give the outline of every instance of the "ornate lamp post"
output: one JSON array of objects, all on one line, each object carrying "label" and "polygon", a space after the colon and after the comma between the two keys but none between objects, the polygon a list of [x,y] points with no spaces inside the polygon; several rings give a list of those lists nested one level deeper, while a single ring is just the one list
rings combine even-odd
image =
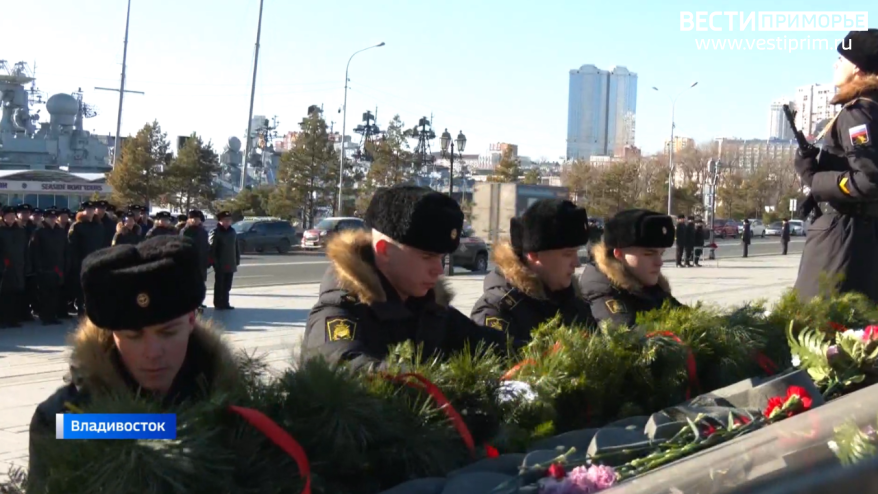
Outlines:
[{"label": "ornate lamp post", "polygon": [[[449,196],[453,197],[454,162],[455,152],[454,150],[456,142],[458,151],[461,155],[461,160],[466,144],[467,140],[464,134],[460,130],[455,142],[452,142],[450,133],[449,133],[446,128],[440,138],[442,156],[450,159],[449,178]],[[450,153],[449,150],[449,144],[450,146]]]}]

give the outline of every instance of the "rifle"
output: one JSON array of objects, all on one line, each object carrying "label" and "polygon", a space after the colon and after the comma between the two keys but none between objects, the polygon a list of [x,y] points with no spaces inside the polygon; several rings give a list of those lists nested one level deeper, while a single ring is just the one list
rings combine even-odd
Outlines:
[{"label": "rifle", "polygon": [[[818,155],[820,150],[808,141],[803,132],[796,127],[795,122],[795,113],[788,104],[783,104],[783,111],[789,125],[792,130],[799,147],[799,153],[806,158],[812,158]],[[806,219],[813,211],[814,215],[814,219],[819,218],[823,213],[813,195],[809,193],[797,212],[802,220]]]}]

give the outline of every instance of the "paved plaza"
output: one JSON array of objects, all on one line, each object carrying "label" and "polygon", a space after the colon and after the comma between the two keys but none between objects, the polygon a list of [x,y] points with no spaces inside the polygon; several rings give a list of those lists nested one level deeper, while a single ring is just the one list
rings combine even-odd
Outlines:
[{"label": "paved plaza", "polygon": [[[67,370],[68,349],[64,340],[74,325],[44,328],[36,323],[30,323],[23,328],[0,330],[0,480],[4,480],[9,462],[26,466],[28,450],[28,426],[36,405],[63,384],[62,379]],[[264,356],[277,371],[288,367],[297,353],[309,310],[317,299],[318,283],[291,285],[241,288],[232,290],[231,303],[237,310],[217,313],[208,308],[203,315],[220,324],[227,332],[229,341],[236,347]],[[674,295],[683,303],[703,302],[724,305],[735,305],[761,298],[774,300],[795,282],[800,255],[784,256],[762,256],[745,259],[729,258],[706,262],[704,267],[680,269],[666,266],[665,272],[672,285]],[[452,278],[451,285],[455,295],[453,305],[467,315],[481,293],[484,275],[463,275]]]}]

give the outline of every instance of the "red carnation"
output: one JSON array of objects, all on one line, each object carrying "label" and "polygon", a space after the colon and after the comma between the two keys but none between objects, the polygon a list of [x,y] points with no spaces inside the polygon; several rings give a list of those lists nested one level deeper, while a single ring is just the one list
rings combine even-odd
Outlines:
[{"label": "red carnation", "polygon": [[489,444],[485,444],[485,450],[487,458],[495,458],[500,456],[499,452],[496,448]]},{"label": "red carnation", "polygon": [[810,409],[812,404],[812,399],[804,388],[797,386],[790,386],[787,391],[787,401],[794,396],[797,396],[800,400],[802,404],[804,410]]},{"label": "red carnation", "polygon": [[767,418],[771,417],[772,413],[777,409],[781,408],[784,404],[784,400],[779,397],[772,397],[768,399],[768,403],[763,415]]},{"label": "red carnation", "polygon": [[716,429],[713,425],[709,424],[708,423],[704,429],[704,431],[705,437],[709,437],[716,433]]},{"label": "red carnation", "polygon": [[869,325],[864,328],[864,333],[863,337],[864,341],[870,341],[878,339],[878,325]]},{"label": "red carnation", "polygon": [[559,464],[552,464],[548,469],[548,475],[558,480],[562,480],[566,477],[566,473],[563,466]]},{"label": "red carnation", "polygon": [[844,325],[830,321],[828,324],[830,328],[840,332],[843,332],[847,330],[847,329]]}]

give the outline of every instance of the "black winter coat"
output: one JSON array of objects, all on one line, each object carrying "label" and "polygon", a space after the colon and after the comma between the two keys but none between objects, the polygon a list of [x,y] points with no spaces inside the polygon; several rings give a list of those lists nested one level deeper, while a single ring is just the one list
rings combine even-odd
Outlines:
[{"label": "black winter coat", "polygon": [[226,228],[218,224],[208,235],[209,247],[209,263],[214,266],[215,272],[226,273],[235,273],[240,262],[240,253],[238,247],[236,231],[232,227]]},{"label": "black winter coat", "polygon": [[705,246],[705,240],[706,242],[704,228],[701,226],[696,226],[695,229],[694,245],[697,249]]},{"label": "black winter coat", "polygon": [[675,237],[675,241],[677,250],[683,250],[686,246],[688,239],[688,226],[686,222],[678,222],[676,226]]},{"label": "black winter coat", "polygon": [[209,239],[209,235],[205,228],[201,225],[194,225],[188,224],[181,229],[180,234],[182,236],[191,239],[194,243],[199,254],[200,268],[204,279],[207,280],[207,272],[209,265],[210,248]]},{"label": "black winter coat", "polygon": [[320,288],[319,299],[309,314],[301,354],[302,363],[319,355],[332,363],[349,362],[352,367],[362,369],[374,368],[383,369],[389,346],[411,340],[418,345],[422,344],[424,357],[462,350],[468,342],[473,350],[479,341],[497,345],[500,352],[506,349],[506,337],[504,333],[479,326],[450,305],[450,295],[440,284],[423,297],[402,301],[396,291],[374,266],[371,241],[371,232],[349,231],[340,234],[331,240],[327,248],[327,256],[331,262]]},{"label": "black winter coat", "polygon": [[516,340],[524,342],[530,341],[532,330],[559,314],[566,325],[579,325],[591,329],[596,326],[589,304],[579,297],[578,281],[574,278],[569,288],[558,292],[547,292],[544,285],[530,269],[517,256],[509,243],[501,243],[494,250],[493,257],[497,267],[484,278],[484,293],[476,302],[471,313],[472,320],[480,325],[503,331]]},{"label": "black winter coat", "polygon": [[29,246],[29,258],[32,267],[31,271],[37,276],[37,280],[40,286],[49,286],[60,287],[64,282],[69,263],[67,238],[64,227],[57,224],[49,225],[44,223],[34,233]]},{"label": "black winter coat", "polygon": [[781,234],[781,240],[784,242],[789,242],[791,238],[790,224],[788,222],[783,224]]},{"label": "black winter coat", "polygon": [[686,240],[685,245],[686,249],[692,249],[696,244],[696,236],[695,229],[696,229],[694,221],[687,223],[685,232],[686,234]]},{"label": "black winter coat", "polygon": [[30,272],[27,255],[29,238],[25,227],[16,220],[11,226],[0,220],[0,259],[2,259],[2,266],[0,266],[0,294],[22,292],[25,288],[25,276]]},{"label": "black winter coat", "polygon": [[[44,492],[41,488],[47,480],[49,470],[40,452],[52,447],[55,437],[56,413],[71,413],[71,406],[81,408],[88,405],[89,398],[97,395],[132,396],[138,395],[142,398],[149,393],[144,393],[123,366],[113,342],[112,333],[99,328],[85,318],[76,331],[70,361],[70,374],[64,379],[67,383],[38,405],[30,423],[29,436],[29,463],[27,492]],[[240,375],[232,352],[217,333],[197,324],[190,338],[185,361],[170,390],[160,405],[166,409],[185,400],[198,400],[215,391],[230,392],[237,389]],[[104,410],[88,410],[93,413],[102,413]]]},{"label": "black winter coat", "polygon": [[592,314],[598,322],[609,319],[616,323],[634,326],[638,313],[661,308],[666,301],[674,308],[683,305],[672,296],[669,282],[660,274],[658,283],[651,287],[645,287],[629,273],[622,263],[611,255],[606,247],[601,244],[593,249],[593,263],[587,264],[580,278],[580,288],[583,298],[590,303]]},{"label": "black winter coat", "polygon": [[104,243],[105,233],[102,225],[95,221],[81,221],[77,220],[71,227],[68,233],[68,238],[69,254],[71,270],[69,274],[74,280],[78,280],[82,262],[88,255],[97,250],[104,247]]},{"label": "black winter coat", "polygon": [[148,218],[143,215],[140,220],[135,223],[140,227],[141,236],[145,239],[147,234],[154,226],[154,222]]},{"label": "black winter coat", "polygon": [[878,90],[878,77],[872,74],[840,88],[833,102],[845,104],[834,121],[827,125],[828,129],[811,184],[811,193],[819,203],[829,203],[825,214],[815,220],[808,228],[806,242],[795,287],[801,298],[806,300],[821,294],[819,290],[821,275],[825,274],[832,278],[840,274],[844,278],[838,287],[841,292],[855,291],[867,295],[873,302],[878,303],[878,206]]},{"label": "black winter coat", "polygon": [[112,240],[112,245],[135,245],[139,243],[143,240],[139,225],[135,223],[131,229],[126,228],[123,222],[117,222],[116,231]]},{"label": "black winter coat", "polygon": [[752,238],[751,225],[748,223],[743,223],[742,242],[745,244],[750,245]]},{"label": "black winter coat", "polygon": [[104,232],[104,247],[112,246],[111,245],[116,232],[117,219],[109,213],[105,213],[99,221],[95,215],[94,219],[100,223]]}]

